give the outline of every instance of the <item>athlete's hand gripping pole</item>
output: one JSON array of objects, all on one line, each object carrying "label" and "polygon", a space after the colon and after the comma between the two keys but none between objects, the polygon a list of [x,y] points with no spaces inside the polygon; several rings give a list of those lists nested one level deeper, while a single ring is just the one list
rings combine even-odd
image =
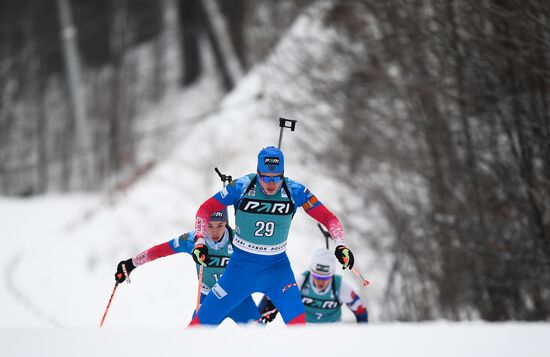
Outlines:
[{"label": "athlete's hand gripping pole", "polygon": [[119,283],[119,284],[125,281],[129,284],[130,283],[131,283],[129,276],[131,273],[136,267],[133,263],[132,258],[122,261],[120,261],[117,266],[117,270],[115,274],[115,281]]},{"label": "athlete's hand gripping pole", "polygon": [[276,317],[278,313],[278,310],[274,305],[273,303],[265,294],[258,306],[259,310],[261,311],[261,315],[257,322],[260,323],[266,324],[272,322]]},{"label": "athlete's hand gripping pole", "polygon": [[276,317],[278,313],[278,309],[275,307],[271,308],[273,309],[264,310],[261,315],[257,322],[265,324],[267,324],[273,321]]},{"label": "athlete's hand gripping pole", "polygon": [[284,128],[288,128],[292,131],[294,131],[296,126],[297,120],[288,119],[280,117],[279,119],[280,135],[279,133],[278,147],[280,150],[282,140],[283,132]]},{"label": "athlete's hand gripping pole", "polygon": [[[363,284],[363,286],[366,286],[370,284],[370,283],[371,282],[364,278],[362,274],[354,267],[353,266],[351,270],[355,273],[354,274],[360,278]],[[318,223],[318,226],[320,230],[324,236],[326,240],[326,247],[328,250],[328,239],[331,238],[330,233],[325,229]],[[345,263],[347,264],[347,259],[344,258]]]}]

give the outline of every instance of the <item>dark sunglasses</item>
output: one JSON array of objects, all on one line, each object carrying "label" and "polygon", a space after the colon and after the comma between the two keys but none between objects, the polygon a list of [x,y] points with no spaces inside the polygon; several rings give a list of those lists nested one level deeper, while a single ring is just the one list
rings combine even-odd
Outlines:
[{"label": "dark sunglasses", "polygon": [[271,176],[265,176],[258,173],[258,175],[263,182],[267,184],[271,182],[273,182],[276,184],[283,179],[283,175]]}]

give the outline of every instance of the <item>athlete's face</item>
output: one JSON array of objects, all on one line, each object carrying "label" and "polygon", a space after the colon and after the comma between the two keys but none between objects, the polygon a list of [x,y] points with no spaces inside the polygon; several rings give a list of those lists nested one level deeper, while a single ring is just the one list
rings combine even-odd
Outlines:
[{"label": "athlete's face", "polygon": [[212,241],[217,242],[221,240],[224,234],[226,226],[226,222],[214,221],[210,221],[207,226],[206,230],[207,230],[208,235]]},{"label": "athlete's face", "polygon": [[283,175],[274,173],[262,173],[258,172],[258,178],[261,186],[264,192],[268,195],[274,195],[279,189],[282,184],[283,180]]},{"label": "athlete's face", "polygon": [[332,281],[332,277],[331,277],[328,279],[319,279],[313,276],[312,277],[312,281],[315,288],[320,291],[324,291],[330,284]]}]

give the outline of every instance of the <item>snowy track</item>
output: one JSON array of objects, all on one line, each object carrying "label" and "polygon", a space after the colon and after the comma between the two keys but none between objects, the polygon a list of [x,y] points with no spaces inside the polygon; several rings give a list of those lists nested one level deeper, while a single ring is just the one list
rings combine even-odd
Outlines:
[{"label": "snowy track", "polygon": [[70,330],[52,329],[44,330],[40,329],[0,330],[0,345],[5,356],[134,356],[250,356],[274,357],[289,356],[385,356],[460,357],[491,356],[500,357],[513,356],[546,357],[550,348],[550,324],[520,324],[450,323],[439,322],[422,324],[385,324],[362,327],[355,326],[288,328],[279,326],[234,328],[233,326],[222,327],[216,330],[206,329],[112,329],[106,328],[100,331],[95,329],[76,329]]}]

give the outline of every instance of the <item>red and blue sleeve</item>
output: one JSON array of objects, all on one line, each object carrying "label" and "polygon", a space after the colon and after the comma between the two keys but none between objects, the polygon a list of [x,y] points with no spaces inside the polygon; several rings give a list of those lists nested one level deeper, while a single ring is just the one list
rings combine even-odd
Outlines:
[{"label": "red and blue sleeve", "polygon": [[191,254],[194,247],[194,238],[195,232],[188,232],[170,241],[169,244],[172,250],[177,253],[187,253]]},{"label": "red and blue sleeve", "polygon": [[345,304],[348,306],[355,316],[358,323],[367,323],[368,321],[368,312],[365,305],[364,304],[358,295],[357,295],[353,290],[351,294],[352,298],[352,301]]},{"label": "red and blue sleeve", "polygon": [[289,181],[289,186],[291,190],[293,199],[296,205],[302,207],[308,215],[309,215],[324,226],[328,230],[336,245],[344,245],[343,232],[342,224],[336,216],[322,204],[312,192],[300,183],[290,180]]},{"label": "red and blue sleeve", "polygon": [[213,213],[237,202],[240,198],[243,185],[250,183],[250,179],[247,175],[243,177],[231,182],[220,191],[203,203],[199,208],[196,214],[195,227],[195,242],[203,243],[199,240],[204,239],[206,226],[210,218]]},{"label": "red and blue sleeve", "polygon": [[333,239],[336,246],[345,245],[343,234],[343,229],[341,223],[335,215],[322,204],[317,206],[306,210],[306,213],[323,225],[328,231]]},{"label": "red and blue sleeve", "polygon": [[157,259],[163,257],[171,255],[177,253],[171,247],[169,241],[161,244],[154,246],[140,253],[134,257],[132,259],[133,264],[137,267],[146,263]]},{"label": "red and blue sleeve", "polygon": [[136,267],[157,259],[163,257],[171,255],[178,253],[191,253],[194,247],[193,240],[194,232],[188,232],[168,242],[163,243],[152,247],[140,253],[132,258],[132,262]]}]

